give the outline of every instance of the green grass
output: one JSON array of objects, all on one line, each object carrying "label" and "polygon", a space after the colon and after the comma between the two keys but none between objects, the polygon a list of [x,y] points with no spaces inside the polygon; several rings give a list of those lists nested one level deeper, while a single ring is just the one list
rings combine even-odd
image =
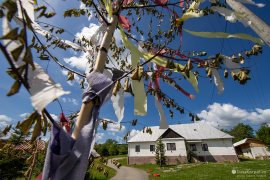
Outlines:
[{"label": "green grass", "polygon": [[123,166],[127,166],[127,157],[124,157],[118,160],[117,161]]},{"label": "green grass", "polygon": [[[94,166],[88,169],[87,174],[85,180],[106,180],[110,179],[114,176],[116,175],[116,170],[113,169],[105,165],[100,163],[99,160],[101,158],[98,158],[94,160]],[[107,178],[103,173],[103,171],[99,172],[97,169],[98,164],[99,165],[102,165],[103,168],[107,170],[108,170],[109,174]]]},{"label": "green grass", "polygon": [[105,158],[109,159],[116,158],[127,157],[127,154],[123,154],[125,155],[121,155],[109,156],[105,156]]},{"label": "green grass", "polygon": [[[168,180],[185,179],[191,179],[198,180],[196,179],[214,180],[218,179],[219,180],[225,180],[238,179],[236,180],[245,179],[270,179],[270,160],[251,160],[249,161],[245,161],[237,163],[200,163],[186,164],[174,166],[168,166],[160,168],[159,166],[153,164],[135,165],[132,166],[134,167],[142,169],[146,171],[153,170],[152,172],[149,172],[149,180],[160,179]],[[154,172],[160,174],[160,177],[153,177]],[[235,170],[236,172],[234,175],[231,170]]]}]

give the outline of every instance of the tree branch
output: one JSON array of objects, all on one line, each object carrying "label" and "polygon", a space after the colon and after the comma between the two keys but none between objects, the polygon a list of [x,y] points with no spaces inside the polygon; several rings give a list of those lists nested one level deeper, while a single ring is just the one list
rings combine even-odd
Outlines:
[{"label": "tree branch", "polygon": [[102,19],[106,24],[108,27],[110,24],[107,20],[102,14],[99,10],[95,3],[94,4],[94,0],[92,3],[96,11]]},{"label": "tree branch", "polygon": [[177,6],[175,5],[180,4],[180,2],[176,2],[178,3],[173,3],[159,4],[145,5],[132,6],[128,6],[122,7],[123,10],[127,9],[131,9],[144,8],[160,7],[173,6]]}]

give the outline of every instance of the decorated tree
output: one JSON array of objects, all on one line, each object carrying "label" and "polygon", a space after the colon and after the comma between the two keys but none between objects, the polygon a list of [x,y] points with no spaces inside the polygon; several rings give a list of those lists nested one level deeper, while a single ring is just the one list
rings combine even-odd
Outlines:
[{"label": "decorated tree", "polygon": [[[43,179],[53,178],[58,179],[71,178],[82,179],[87,167],[88,157],[95,140],[96,129],[99,122],[101,122],[105,130],[108,123],[116,123],[110,120],[98,118],[100,108],[110,96],[119,122],[123,119],[124,111],[124,92],[130,93],[134,98],[134,115],[145,116],[147,112],[147,97],[153,95],[160,115],[160,128],[167,128],[168,126],[161,103],[170,110],[170,115],[174,117],[174,111],[178,111],[182,114],[188,113],[194,122],[199,120],[197,115],[187,110],[175,100],[165,93],[160,84],[160,80],[171,86],[191,100],[194,96],[182,87],[184,81],[189,82],[194,89],[198,92],[198,78],[203,77],[213,79],[220,93],[225,89],[219,72],[224,71],[224,77],[228,78],[229,72],[234,81],[244,85],[249,79],[250,69],[245,66],[245,59],[261,54],[264,43],[270,44],[269,37],[269,27],[240,3],[232,0],[223,1],[211,0],[202,5],[201,0],[185,0],[175,1],[163,0],[139,1],[127,0],[81,0],[80,8],[66,9],[63,15],[65,18],[82,17],[95,18],[99,22],[99,26],[95,33],[89,39],[83,36],[66,39],[65,33],[69,32],[65,29],[49,23],[58,14],[45,1],[29,0],[6,0],[1,4],[0,13],[3,25],[3,34],[0,48],[10,67],[6,72],[15,80],[7,95],[11,96],[19,92],[20,88],[24,86],[31,96],[32,104],[35,110],[30,116],[17,126],[26,134],[33,128],[32,137],[33,142],[39,135],[47,133],[48,119],[52,124],[52,136],[45,164]],[[40,65],[40,61],[53,61],[63,69],[67,70],[67,80],[80,79],[81,88],[84,89],[82,105],[79,113],[74,113],[70,119],[76,119],[75,125],[61,111],[60,124],[56,123],[50,114],[45,108],[50,103],[61,96],[70,93],[62,89],[61,84],[56,84]],[[217,52],[210,54],[204,51],[184,51],[182,40],[185,34],[209,38],[235,38],[242,39],[255,43],[247,50],[228,55]],[[257,38],[247,34],[239,33],[235,34],[223,32],[204,32],[192,31],[185,28],[185,24],[189,19],[210,16],[217,13],[233,24],[238,21],[251,27],[261,38]],[[63,63],[62,59],[54,55],[55,49],[70,50],[77,52],[84,52],[87,60],[85,64],[86,72],[78,72]],[[61,162],[73,170],[68,173],[64,166],[51,173],[53,167],[49,166],[52,154],[61,155],[67,152],[73,152]],[[249,0],[242,0],[242,2],[250,3],[260,7],[264,6]],[[121,36],[121,43],[116,41],[116,31]],[[78,162],[71,158],[81,159],[76,165],[72,164]],[[66,151],[62,152],[63,146],[67,147]],[[240,7],[240,13],[234,10]],[[134,126],[134,121],[129,122]],[[148,133],[152,131],[147,128]]]},{"label": "decorated tree", "polygon": [[157,141],[156,145],[155,154],[156,152],[155,157],[156,164],[160,165],[160,167],[166,164],[165,150],[165,146],[161,139],[160,137]]}]

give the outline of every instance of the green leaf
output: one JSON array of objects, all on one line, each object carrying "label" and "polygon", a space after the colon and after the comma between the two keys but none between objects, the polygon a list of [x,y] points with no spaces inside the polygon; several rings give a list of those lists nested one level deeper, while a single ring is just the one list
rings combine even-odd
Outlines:
[{"label": "green leaf", "polygon": [[36,121],[36,120],[40,120],[40,114],[39,116],[38,112],[34,111],[36,112],[33,113],[26,119],[18,125],[18,128],[25,134],[27,134],[28,133],[32,126]]},{"label": "green leaf", "polygon": [[39,119],[36,120],[36,123],[34,127],[34,131],[33,129],[31,140],[32,142],[36,140],[36,138],[40,136],[41,134],[42,128],[41,119],[39,115]]},{"label": "green leaf", "polygon": [[7,39],[16,40],[18,36],[18,28],[15,28],[10,31],[5,35],[0,38],[1,39]]},{"label": "green leaf", "polygon": [[31,52],[31,48],[28,47],[26,50],[25,57],[24,55],[23,61],[30,64],[31,65],[34,70],[35,68],[35,66],[33,60],[32,53]]},{"label": "green leaf", "polygon": [[49,56],[46,54],[43,53],[38,57],[42,60],[49,60]]},{"label": "green leaf", "polygon": [[10,130],[12,126],[13,125],[10,125],[6,126],[4,130],[2,132],[6,137],[7,134]]},{"label": "green leaf", "polygon": [[42,125],[42,131],[44,136],[46,136],[48,124],[47,118],[44,112],[42,112],[42,118],[41,119],[43,124]]},{"label": "green leaf", "polygon": [[14,60],[17,61],[24,48],[24,45],[22,45],[20,46],[15,49],[11,51],[11,54]]},{"label": "green leaf", "polygon": [[3,5],[5,7],[8,9],[7,18],[10,22],[11,20],[16,13],[17,11],[17,5],[14,1],[8,0],[4,2]]},{"label": "green leaf", "polygon": [[73,81],[75,79],[74,74],[75,73],[69,72],[68,73],[67,77],[68,75],[67,80],[68,81]]},{"label": "green leaf", "polygon": [[21,86],[21,84],[18,80],[16,81],[15,82],[12,86],[8,93],[7,92],[7,96],[11,96],[17,93],[18,93],[19,90]]}]

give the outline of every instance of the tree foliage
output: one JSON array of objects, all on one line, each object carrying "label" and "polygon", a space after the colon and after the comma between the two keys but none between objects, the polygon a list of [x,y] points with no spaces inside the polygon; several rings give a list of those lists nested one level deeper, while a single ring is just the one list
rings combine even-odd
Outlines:
[{"label": "tree foliage", "polygon": [[12,144],[17,145],[18,145],[24,142],[26,139],[27,138],[30,136],[30,132],[29,132],[26,134],[24,134],[21,130],[17,128],[13,128],[13,132],[12,132],[10,137],[9,140]]},{"label": "tree foliage", "polygon": [[243,139],[248,138],[254,138],[255,136],[254,137],[254,132],[253,128],[249,125],[241,123],[239,123],[230,130],[226,130],[228,134],[229,134],[234,137],[233,142],[237,142]]},{"label": "tree foliage", "polygon": [[127,144],[118,144],[118,142],[112,139],[107,139],[105,143],[101,144],[96,144],[95,146],[95,150],[102,156],[111,156],[127,154],[128,150],[128,148]]},{"label": "tree foliage", "polygon": [[257,139],[262,141],[263,142],[267,145],[269,150],[270,150],[270,129],[269,124],[268,126],[265,122],[264,124],[262,124],[260,128],[256,131],[256,137]]},{"label": "tree foliage", "polygon": [[156,163],[157,164],[161,166],[165,165],[166,163],[165,150],[165,146],[161,139],[162,138],[159,138],[156,143],[155,155],[155,159]]}]

